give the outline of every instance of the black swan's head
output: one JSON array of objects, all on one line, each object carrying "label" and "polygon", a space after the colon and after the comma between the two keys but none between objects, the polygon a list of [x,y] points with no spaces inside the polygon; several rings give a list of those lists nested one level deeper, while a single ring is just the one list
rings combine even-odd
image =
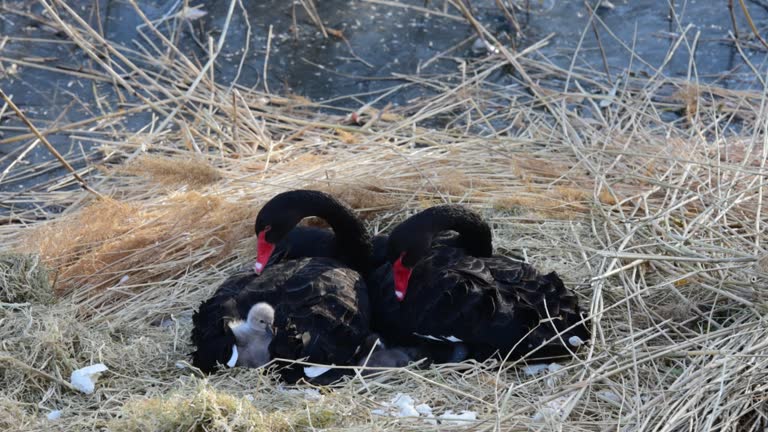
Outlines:
[{"label": "black swan's head", "polygon": [[460,205],[449,204],[432,207],[410,217],[398,225],[390,234],[387,245],[387,260],[392,266],[396,297],[402,302],[405,297],[411,275],[415,266],[429,256],[432,246],[432,241],[436,234],[445,231],[454,231],[459,234],[458,245],[471,255],[481,257],[491,256],[492,252],[491,230],[488,224],[482,219],[480,215]]},{"label": "black swan's head", "polygon": [[257,237],[257,257],[254,269],[257,275],[263,271],[275,249],[276,244],[285,238],[292,229],[305,217],[316,216],[326,221],[334,231],[336,243],[343,260],[352,267],[360,267],[360,262],[367,262],[371,252],[370,238],[361,222],[353,210],[327,193],[313,190],[295,190],[278,194],[268,201],[262,208],[257,216],[255,224],[255,230]]},{"label": "black swan's head", "polygon": [[304,217],[300,208],[295,205],[295,196],[299,191],[294,191],[281,194],[276,196],[265,204],[257,216],[255,224],[255,230],[257,237],[257,258],[254,268],[255,272],[259,274],[263,271],[277,243],[287,236],[288,232],[296,226]]},{"label": "black swan's head", "polygon": [[387,260],[392,266],[395,285],[395,295],[401,302],[404,298],[407,290],[409,280],[414,267],[428,255],[430,250],[432,236],[431,233],[420,230],[416,227],[404,222],[396,227],[392,232],[389,237],[387,245]]}]

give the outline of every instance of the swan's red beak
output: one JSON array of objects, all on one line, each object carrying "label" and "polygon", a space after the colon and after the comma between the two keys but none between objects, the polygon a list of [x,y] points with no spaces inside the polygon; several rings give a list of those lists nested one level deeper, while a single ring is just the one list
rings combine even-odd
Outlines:
[{"label": "swan's red beak", "polygon": [[265,238],[266,233],[267,229],[258,234],[257,249],[257,257],[256,261],[254,265],[254,272],[258,275],[260,275],[264,269],[275,247],[273,243],[268,242]]},{"label": "swan's red beak", "polygon": [[395,294],[398,301],[403,301],[405,297],[410,277],[413,270],[403,265],[402,260],[405,254],[404,252],[395,262],[393,265],[393,272],[395,287]]}]

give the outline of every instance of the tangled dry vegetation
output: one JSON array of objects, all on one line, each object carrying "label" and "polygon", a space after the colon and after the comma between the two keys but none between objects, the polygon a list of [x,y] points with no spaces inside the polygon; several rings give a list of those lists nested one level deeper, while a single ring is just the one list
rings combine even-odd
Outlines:
[{"label": "tangled dry vegetation", "polygon": [[[506,52],[470,63],[464,75],[404,77],[397,86],[424,90],[411,104],[382,111],[362,110],[364,126],[349,123],[347,115],[299,97],[281,96],[212,82],[209,70],[164,45],[144,47],[144,52],[111,45],[83,23],[74,20],[63,2],[55,1],[50,23],[88,53],[106,53],[115,69],[90,69],[86,79],[117,82],[136,102],[68,128],[77,139],[99,144],[82,174],[101,197],[70,187],[76,180],[66,175],[31,193],[2,194],[2,202],[24,203],[0,229],[4,253],[0,261],[0,426],[4,430],[311,430],[429,430],[459,428],[478,430],[696,430],[759,431],[768,426],[768,367],[766,203],[763,197],[767,157],[765,95],[666,79],[661,73],[649,78],[626,77],[613,93],[604,76],[593,71],[559,69],[536,56],[535,47],[522,55]],[[308,186],[333,192],[359,211],[373,233],[387,229],[410,211],[442,202],[461,202],[480,210],[493,223],[497,251],[520,251],[542,270],[557,270],[581,298],[592,319],[593,341],[578,357],[539,375],[526,375],[518,364],[474,363],[388,371],[375,378],[356,378],[317,392],[282,387],[271,373],[233,369],[205,378],[188,366],[190,314],[231,271],[249,263],[255,251],[251,224],[260,204],[281,190]],[[404,393],[440,412],[473,410],[478,418],[464,425],[435,425],[422,419],[372,415],[397,393]],[[109,367],[92,395],[80,394],[67,384],[72,370],[100,361]],[[152,111],[158,119],[152,127],[137,133],[122,129],[120,121],[139,111]],[[493,80],[511,63],[516,69],[504,86]],[[58,421],[45,418],[53,409],[62,411]],[[683,114],[670,122],[668,113]]]}]

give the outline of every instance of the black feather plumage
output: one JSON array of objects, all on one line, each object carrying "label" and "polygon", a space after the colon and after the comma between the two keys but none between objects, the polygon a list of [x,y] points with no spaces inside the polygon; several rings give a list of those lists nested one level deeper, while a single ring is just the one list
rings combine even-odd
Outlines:
[{"label": "black feather plumage", "polygon": [[[562,281],[554,272],[544,275],[528,264],[514,258],[492,255],[491,228],[475,213],[461,206],[449,205],[433,207],[408,219],[393,230],[387,245],[388,263],[379,267],[368,279],[369,295],[373,306],[372,327],[390,340],[401,343],[412,341],[415,334],[458,338],[470,347],[472,357],[482,360],[498,351],[503,356],[510,352],[513,358],[522,356],[537,348],[536,356],[564,355],[577,348],[561,343],[574,335],[585,341],[589,338],[589,332],[583,323],[576,296],[565,287]],[[405,299],[400,303],[395,296],[392,263],[403,251],[413,263]],[[446,230],[458,232],[450,244],[436,244],[433,239]],[[546,343],[559,333],[563,335]]]},{"label": "black feather plumage", "polygon": [[[229,321],[246,319],[250,307],[259,302],[269,302],[275,309],[275,334],[269,347],[271,357],[293,360],[303,359],[316,363],[344,365],[353,364],[355,355],[369,333],[370,307],[362,271],[367,268],[371,252],[371,242],[361,222],[351,209],[324,193],[313,191],[294,191],[277,195],[265,205],[257,218],[257,227],[271,226],[268,233],[277,245],[263,273],[259,276],[250,271],[233,275],[221,285],[214,295],[202,304],[193,318],[192,341],[196,348],[192,354],[193,364],[209,374],[219,364],[224,364],[231,357],[234,337],[228,325]],[[324,217],[335,231],[295,227],[300,220],[308,216]],[[303,377],[302,367],[289,366],[280,370],[284,379],[293,382]],[[312,381],[322,383],[339,374],[327,373]]]}]

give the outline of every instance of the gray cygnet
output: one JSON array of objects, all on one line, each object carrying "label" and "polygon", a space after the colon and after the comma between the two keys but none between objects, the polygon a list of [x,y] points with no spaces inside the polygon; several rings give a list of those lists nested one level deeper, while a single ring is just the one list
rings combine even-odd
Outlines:
[{"label": "gray cygnet", "polygon": [[261,301],[250,308],[246,321],[242,322],[231,323],[230,326],[235,336],[238,355],[235,365],[244,367],[257,368],[262,366],[270,361],[269,346],[273,337],[274,308],[269,304]]}]

